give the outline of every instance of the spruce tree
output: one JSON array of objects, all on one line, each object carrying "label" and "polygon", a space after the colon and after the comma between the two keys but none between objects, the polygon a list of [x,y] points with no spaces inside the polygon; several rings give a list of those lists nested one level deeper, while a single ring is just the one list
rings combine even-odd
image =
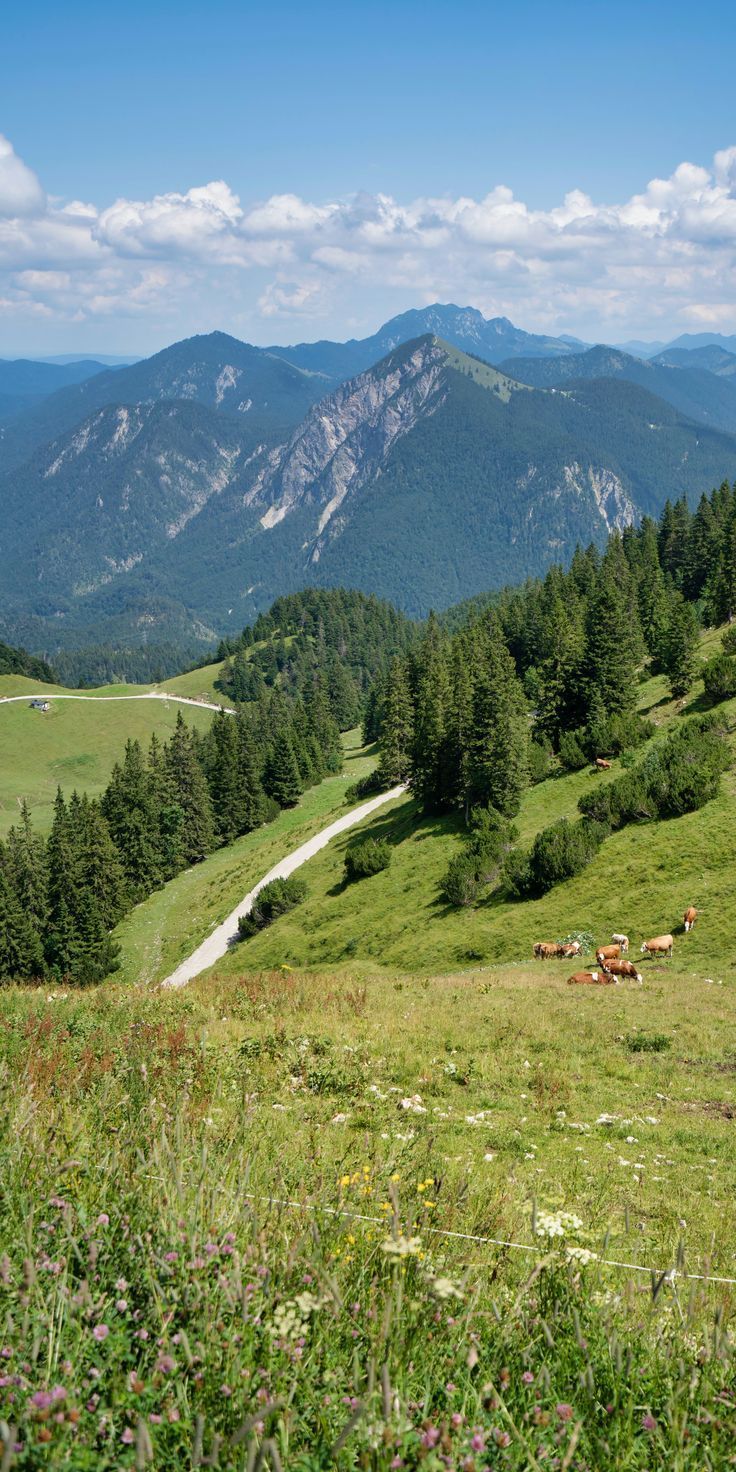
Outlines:
[{"label": "spruce tree", "polygon": [[475,648],[476,667],[473,692],[469,771],[467,801],[469,805],[490,806],[508,818],[518,813],[522,794],[528,782],[528,723],[526,705],[513,661],[506,647],[498,618],[491,613],[476,633]]},{"label": "spruce tree", "polygon": [[448,732],[450,693],[446,646],[435,615],[430,613],[425,634],[415,660],[415,713],[411,770],[411,786],[425,812],[441,811],[452,806],[452,766]]},{"label": "spruce tree", "polygon": [[227,844],[240,834],[246,831],[245,806],[241,789],[239,767],[240,752],[237,724],[233,718],[221,711],[214,719],[210,732],[206,769],[217,835],[221,843]]},{"label": "spruce tree", "polygon": [[215,847],[213,810],[207,780],[197,755],[197,746],[192,734],[179,711],[175,729],[165,750],[165,763],[173,798],[182,811],[181,848],[182,856],[187,866],[199,862]]},{"label": "spruce tree", "polygon": [[148,770],[138,742],[129,740],[126,744],[123,764],[114,766],[110,781],[101,801],[101,810],[108,823],[113,840],[120,855],[126,882],[127,903],[135,904],[152,892],[166,877],[162,858],[159,820],[160,794],[157,790],[156,776]]},{"label": "spruce tree", "polygon": [[382,782],[386,787],[405,782],[410,774],[413,733],[413,708],[405,664],[397,655],[391,662],[385,687],[380,745],[379,771]]},{"label": "spruce tree", "polygon": [[243,833],[251,831],[263,823],[266,798],[261,778],[261,772],[250,721],[239,715],[235,723],[238,739],[238,797]]},{"label": "spruce tree", "polygon": [[671,603],[667,639],[665,668],[669,678],[672,695],[676,698],[684,696],[693,686],[697,669],[697,652],[699,625],[694,606],[685,601],[681,594],[675,592]]},{"label": "spruce tree", "polygon": [[291,807],[296,804],[303,790],[298,764],[294,752],[291,735],[288,729],[283,729],[274,744],[264,776],[265,791],[283,808]]}]

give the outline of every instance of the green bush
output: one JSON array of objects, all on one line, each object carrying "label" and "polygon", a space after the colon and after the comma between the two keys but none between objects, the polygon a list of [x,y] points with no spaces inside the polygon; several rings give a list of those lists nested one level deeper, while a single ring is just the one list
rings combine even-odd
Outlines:
[{"label": "green bush", "polygon": [[736,623],[732,623],[726,630],[722,637],[722,646],[723,652],[729,655],[736,655]]},{"label": "green bush", "polygon": [[356,842],[349,847],[346,854],[344,869],[345,881],[350,882],[372,876],[388,868],[392,857],[391,845],[385,840],[367,838]]},{"label": "green bush", "polygon": [[566,771],[578,771],[587,765],[588,759],[579,738],[583,735],[582,730],[577,732],[564,732],[560,738],[559,751],[559,759],[562,766]]},{"label": "green bush", "polygon": [[699,809],[718,793],[721,773],[731,764],[725,729],[713,715],[686,721],[663,741],[652,747],[643,760],[616,780],[581,796],[578,809],[587,817],[617,830],[632,821],[676,816]]},{"label": "green bush", "polygon": [[736,659],[728,653],[723,653],[715,656],[703,666],[702,674],[706,696],[713,705],[736,695]]},{"label": "green bush", "polygon": [[279,916],[288,912],[305,899],[308,893],[306,882],[298,876],[293,876],[283,879],[276,879],[265,885],[258,894],[249,913],[238,917],[238,935],[241,940],[251,937],[276,920]]},{"label": "green bush", "polygon": [[441,882],[441,892],[452,905],[464,906],[472,904],[497,882],[503,867],[504,859],[517,835],[517,831],[509,821],[492,808],[478,808],[471,812],[469,823],[470,830],[464,851],[452,859]]},{"label": "green bush", "polygon": [[531,783],[536,784],[546,780],[552,773],[554,769],[554,762],[552,752],[536,740],[532,740],[529,744],[528,754],[529,774]]},{"label": "green bush", "polygon": [[346,802],[358,802],[388,789],[389,784],[382,778],[379,767],[349,786],[345,791]]},{"label": "green bush", "polygon": [[635,1033],[627,1036],[625,1041],[628,1051],[632,1053],[641,1053],[645,1052],[658,1053],[666,1051],[671,1047],[671,1040],[667,1035],[660,1033],[649,1034],[645,1033]]},{"label": "green bush", "polygon": [[520,858],[514,855],[505,870],[507,889],[517,898],[540,896],[558,884],[580,873],[595,855],[601,843],[610,830],[606,824],[584,818],[574,824],[564,819],[539,832],[527,855]]}]

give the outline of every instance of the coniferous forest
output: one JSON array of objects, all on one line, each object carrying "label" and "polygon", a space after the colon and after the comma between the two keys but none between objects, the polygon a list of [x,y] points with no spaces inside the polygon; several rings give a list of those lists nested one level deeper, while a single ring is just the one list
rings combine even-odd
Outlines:
[{"label": "coniferous forest", "polygon": [[[635,713],[638,672],[664,673],[674,698],[684,697],[695,682],[699,630],[736,616],[736,493],[726,482],[690,512],[684,500],[666,504],[660,518],[612,535],[605,550],[577,549],[568,568],[553,567],[545,577],[468,607],[464,618],[430,619],[419,629],[388,605],[358,593],[309,590],[281,599],[237,640],[221,645],[221,687],[236,706],[236,716],[218,715],[204,738],[180,721],[168,743],[128,743],[100,800],[59,792],[49,839],[36,835],[26,807],[0,850],[0,975],[6,978],[69,977],[80,983],[98,981],[116,967],[116,947],[110,932],[127,910],[184,869],[297,802],[302,791],[342,765],[340,733],[362,718],[366,742],[379,741],[379,767],[365,789],[407,782],[424,813],[461,812],[467,825],[467,846],[445,876],[445,894],[452,903],[471,903],[500,882],[512,898],[538,894],[586,865],[613,827],[688,811],[712,797],[727,761],[725,735],[716,713],[691,718],[663,742],[651,742],[654,727]],[[528,852],[518,849],[513,823],[526,787],[555,773],[624,754],[627,769],[598,802],[581,803],[581,818],[541,832]],[[736,638],[726,633],[723,650],[702,671],[711,705],[736,692]]]}]

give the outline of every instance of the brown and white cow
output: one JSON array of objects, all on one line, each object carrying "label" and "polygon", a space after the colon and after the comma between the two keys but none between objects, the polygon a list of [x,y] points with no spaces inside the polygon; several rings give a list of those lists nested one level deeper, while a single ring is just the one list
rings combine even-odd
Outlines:
[{"label": "brown and white cow", "polygon": [[698,912],[696,908],[690,905],[685,911],[683,917],[684,928],[687,933],[693,928],[698,916]]},{"label": "brown and white cow", "polygon": [[633,963],[625,959],[618,959],[612,958],[604,964],[603,969],[610,974],[617,977],[624,977],[634,979],[641,983],[643,979],[642,975]]},{"label": "brown and white cow", "polygon": [[602,970],[600,971],[583,971],[577,972],[568,978],[568,985],[582,984],[593,985],[600,985],[615,984],[615,978]]},{"label": "brown and white cow", "polygon": [[621,958],[621,948],[620,944],[612,944],[599,947],[596,951],[596,960],[599,966],[605,966],[609,960]]},{"label": "brown and white cow", "polygon": [[536,959],[557,959],[568,958],[579,954],[581,949],[580,943],[576,942],[564,943],[537,942],[533,948],[533,953]]},{"label": "brown and white cow", "polygon": [[652,938],[641,945],[641,954],[660,955],[665,954],[672,957],[674,941],[672,934],[667,934]]}]

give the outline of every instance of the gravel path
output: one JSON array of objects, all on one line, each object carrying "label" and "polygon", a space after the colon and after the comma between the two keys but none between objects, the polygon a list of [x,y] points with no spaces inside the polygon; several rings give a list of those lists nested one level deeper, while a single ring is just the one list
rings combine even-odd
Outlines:
[{"label": "gravel path", "polygon": [[400,785],[367,801],[333,822],[280,861],[260,880],[231,913],[189,957],[181,963],[161,984],[165,988],[180,988],[224,956],[237,938],[239,916],[249,911],[259,891],[273,879],[287,877],[329,843],[332,838],[354,826],[382,805],[402,795],[406,790],[405,785]]},{"label": "gravel path", "polygon": [[100,696],[51,693],[42,690],[21,695],[0,697],[0,704],[7,703],[29,702],[33,700],[47,700],[51,703],[58,700],[81,700],[95,703],[134,700],[149,700],[172,701],[178,703],[216,711],[224,710],[227,714],[234,715],[235,711],[230,707],[194,698],[181,696],[164,691],[142,692],[134,695]]}]

